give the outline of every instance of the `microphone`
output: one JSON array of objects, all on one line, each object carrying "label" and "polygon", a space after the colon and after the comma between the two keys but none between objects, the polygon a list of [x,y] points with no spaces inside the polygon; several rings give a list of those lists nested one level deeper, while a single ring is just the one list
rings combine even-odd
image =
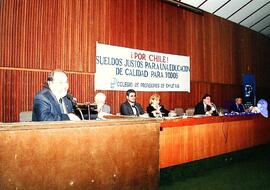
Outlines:
[{"label": "microphone", "polygon": [[77,107],[77,100],[73,95],[69,94],[67,94],[67,98],[72,102],[73,106]]},{"label": "microphone", "polygon": [[211,109],[214,113],[215,110],[217,114],[220,115],[221,115],[218,110],[215,104],[211,102]]},{"label": "microphone", "polygon": [[67,98],[72,102],[73,107],[75,107],[79,112],[81,116],[82,120],[84,120],[83,114],[81,109],[79,108],[77,104],[77,100],[73,95],[69,94],[67,94]]}]

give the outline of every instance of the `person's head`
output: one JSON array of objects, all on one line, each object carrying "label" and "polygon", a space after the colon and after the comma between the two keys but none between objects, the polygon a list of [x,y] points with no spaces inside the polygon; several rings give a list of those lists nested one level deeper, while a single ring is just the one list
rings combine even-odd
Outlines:
[{"label": "person's head", "polygon": [[135,90],[131,89],[130,89],[126,91],[126,97],[127,101],[132,102],[130,103],[135,103],[136,99],[136,94]]},{"label": "person's head", "polygon": [[237,97],[236,99],[235,97],[235,103],[239,105],[242,104],[242,98],[241,97]]},{"label": "person's head", "polygon": [[203,103],[208,104],[212,103],[211,102],[211,96],[209,94],[205,94],[202,99]]},{"label": "person's head", "polygon": [[48,86],[52,92],[57,98],[61,98],[67,95],[67,93],[69,86],[68,82],[68,78],[65,72],[61,70],[55,70],[48,74],[47,82]]},{"label": "person's head", "polygon": [[266,100],[262,99],[260,99],[257,104],[258,109],[259,109],[261,114],[265,117],[268,117],[268,107],[267,109],[268,105],[268,104]]},{"label": "person's head", "polygon": [[98,105],[104,105],[106,101],[106,95],[103,93],[100,92],[96,94],[95,97],[95,103]]},{"label": "person's head", "polygon": [[160,95],[156,94],[153,94],[149,99],[149,104],[158,105],[159,105],[160,101]]}]

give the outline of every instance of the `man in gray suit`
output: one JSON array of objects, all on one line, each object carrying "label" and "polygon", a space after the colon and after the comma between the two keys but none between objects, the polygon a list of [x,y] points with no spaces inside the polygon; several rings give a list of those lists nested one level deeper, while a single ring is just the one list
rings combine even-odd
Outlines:
[{"label": "man in gray suit", "polygon": [[144,111],[142,107],[139,103],[136,102],[136,94],[135,90],[131,89],[129,89],[126,93],[126,100],[125,102],[121,104],[120,109],[121,115],[133,115],[137,116],[145,114],[144,113]]},{"label": "man in gray suit", "polygon": [[100,92],[96,94],[95,97],[95,103],[97,106],[97,112],[99,113],[103,112],[104,113],[110,114],[110,106],[106,104],[106,95],[103,93]]}]

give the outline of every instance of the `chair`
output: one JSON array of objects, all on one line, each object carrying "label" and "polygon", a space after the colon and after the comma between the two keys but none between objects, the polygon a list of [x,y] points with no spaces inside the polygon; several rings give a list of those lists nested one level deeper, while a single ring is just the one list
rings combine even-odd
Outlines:
[{"label": "chair", "polygon": [[24,112],[20,112],[19,117],[19,121],[22,122],[28,122],[32,121],[32,111],[22,111]]},{"label": "chair", "polygon": [[224,115],[224,113],[228,112],[228,109],[222,107],[218,107],[217,109],[220,114],[220,115]]},{"label": "chair", "polygon": [[182,116],[184,112],[183,108],[175,108],[174,111],[176,112],[177,116]]},{"label": "chair", "polygon": [[187,116],[193,116],[195,108],[187,108],[186,111]]}]

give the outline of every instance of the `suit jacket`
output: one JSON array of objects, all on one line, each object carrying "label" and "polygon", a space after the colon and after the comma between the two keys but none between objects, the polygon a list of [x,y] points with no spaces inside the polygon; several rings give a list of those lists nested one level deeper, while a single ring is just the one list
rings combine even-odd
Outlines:
[{"label": "suit jacket", "polygon": [[[210,111],[211,110],[211,106],[207,105],[206,110],[205,112],[204,107],[204,105],[202,101],[200,102],[195,106],[194,115],[201,115],[199,114],[204,115],[206,114],[206,111]],[[218,116],[219,115],[216,110],[210,115],[214,116]]]},{"label": "suit jacket", "polygon": [[[122,115],[134,115],[133,110],[129,102],[127,100],[126,102],[122,103],[120,107],[121,116]],[[139,104],[135,102],[134,105],[137,110],[137,116],[138,114],[140,115],[144,114],[144,111],[140,104]]]},{"label": "suit jacket", "polygon": [[101,111],[106,113],[110,113],[110,106],[106,104],[104,104]]},{"label": "suit jacket", "polygon": [[245,112],[244,106],[245,105],[241,104],[237,106],[236,103],[234,103],[230,105],[230,112],[236,112],[240,113],[241,112]]},{"label": "suit jacket", "polygon": [[[155,111],[159,111],[158,110],[154,108],[150,103],[149,106],[147,108],[147,112],[149,115],[149,117],[155,117],[153,113],[151,112]],[[165,109],[163,105],[161,105],[160,111],[162,114],[162,116],[168,116],[169,112],[169,111]]]},{"label": "suit jacket", "polygon": [[[33,108],[32,121],[56,121],[69,120],[69,118],[67,114],[65,114],[61,113],[60,103],[59,105],[58,101],[49,88],[44,88],[44,89],[37,93],[34,99],[34,104]],[[73,113],[74,111],[72,102],[65,96],[66,97],[62,98],[66,106],[66,109],[68,113]]]}]

